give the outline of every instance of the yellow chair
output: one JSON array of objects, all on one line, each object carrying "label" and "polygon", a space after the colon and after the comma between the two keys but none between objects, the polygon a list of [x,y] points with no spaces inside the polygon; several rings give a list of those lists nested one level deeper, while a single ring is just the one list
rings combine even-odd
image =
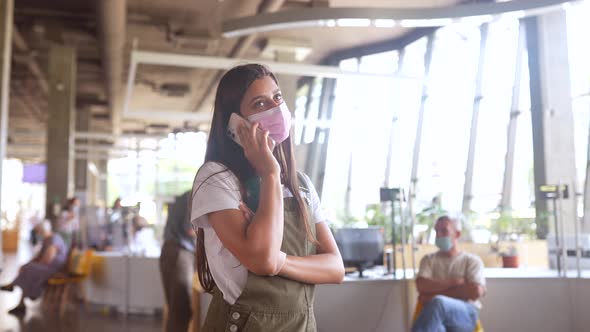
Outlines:
[{"label": "yellow chair", "polygon": [[[423,305],[425,305],[420,301],[418,300],[413,314],[412,321],[414,323],[423,309]],[[482,326],[481,322],[478,318],[478,320],[475,327],[474,332],[484,332],[484,330]]]},{"label": "yellow chair", "polygon": [[71,289],[74,285],[78,285],[90,274],[92,265],[92,258],[94,254],[93,250],[89,249],[83,252],[73,249],[69,256],[67,266],[66,273],[58,273],[48,280],[48,286],[43,296],[43,307],[47,308],[51,306],[58,305],[60,317],[63,317],[64,314],[71,297]]}]

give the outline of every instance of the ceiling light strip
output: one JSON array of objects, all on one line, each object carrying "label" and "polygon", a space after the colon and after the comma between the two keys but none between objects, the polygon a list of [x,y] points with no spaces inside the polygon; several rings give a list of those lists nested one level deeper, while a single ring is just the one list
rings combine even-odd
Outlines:
[{"label": "ceiling light strip", "polygon": [[132,50],[124,104],[122,115],[126,119],[147,119],[193,121],[199,123],[209,123],[213,114],[209,112],[173,111],[161,110],[131,110],[130,106],[138,65],[143,64],[184,67],[191,68],[201,68],[227,70],[241,64],[252,63],[258,63],[268,66],[274,73],[281,74],[327,78],[347,78],[356,77],[417,80],[422,78],[400,74],[380,74],[343,70],[336,66],[310,65],[298,63],[277,62],[258,59],[243,59],[190,55]]},{"label": "ceiling light strip", "polygon": [[366,77],[392,78],[413,80],[420,79],[420,77],[397,74],[380,74],[343,70],[336,66],[310,65],[298,63],[279,62],[257,59],[242,59],[215,57],[207,56],[187,55],[168,53],[141,51],[133,51],[136,59],[138,63],[156,65],[164,65],[195,68],[204,68],[226,70],[241,64],[252,63],[258,63],[269,67],[274,73],[301,76],[307,76],[325,78]]},{"label": "ceiling light strip", "polygon": [[466,17],[490,16],[492,17],[508,13],[521,13],[525,16],[534,16],[561,9],[577,1],[557,0],[520,0],[516,1],[466,4],[444,7],[414,8],[357,8],[351,7],[329,8],[308,8],[255,15],[230,20],[223,23],[222,32],[224,37],[237,37],[257,33],[298,27],[335,26],[329,22],[341,20],[353,20],[364,19],[373,22],[377,20],[392,20],[396,22],[406,21],[403,26],[412,27],[411,22],[417,23],[414,27],[431,26],[438,26],[459,20]]}]

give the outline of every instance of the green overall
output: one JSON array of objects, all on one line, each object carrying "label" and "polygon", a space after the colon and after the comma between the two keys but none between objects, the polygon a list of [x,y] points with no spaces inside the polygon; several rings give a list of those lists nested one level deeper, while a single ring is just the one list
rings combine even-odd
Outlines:
[{"label": "green overall", "polygon": [[[314,298],[314,285],[302,283],[277,276],[269,277],[256,275],[248,271],[247,281],[243,291],[234,305],[228,304],[223,298],[221,291],[215,286],[213,296],[202,330],[208,332],[261,332],[265,331],[280,332],[316,332],[316,324],[313,308]],[[316,246],[307,240],[305,229],[302,227],[296,207],[296,200],[292,197],[284,198],[284,232],[281,250],[288,255],[297,256],[308,256],[316,253]],[[310,215],[308,219],[315,238],[315,226]],[[308,191],[305,187],[300,191]]]}]

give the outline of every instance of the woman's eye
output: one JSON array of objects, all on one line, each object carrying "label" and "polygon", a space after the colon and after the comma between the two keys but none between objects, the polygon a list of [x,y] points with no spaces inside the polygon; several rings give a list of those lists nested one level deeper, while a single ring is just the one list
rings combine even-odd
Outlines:
[{"label": "woman's eye", "polygon": [[277,94],[276,96],[275,94],[275,100],[278,101],[282,101],[283,99],[281,94]]},{"label": "woman's eye", "polygon": [[257,108],[259,108],[264,107],[265,103],[263,101],[260,101],[256,102],[254,106]]}]

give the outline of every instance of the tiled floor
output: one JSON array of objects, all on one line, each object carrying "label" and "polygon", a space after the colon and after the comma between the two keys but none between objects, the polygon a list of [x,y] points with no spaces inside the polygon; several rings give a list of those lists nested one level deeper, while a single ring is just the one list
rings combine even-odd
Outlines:
[{"label": "tiled floor", "polygon": [[0,314],[0,332],[42,332],[100,332],[104,331],[139,332],[151,332],[162,331],[161,320],[151,317],[116,317],[95,313],[82,312],[78,313],[71,312],[60,320],[52,316],[40,314],[40,311],[30,312],[24,318],[20,319],[8,314],[4,311]]},{"label": "tiled floor", "polygon": [[[40,311],[40,301],[27,301],[27,314],[20,319],[6,312],[18,303],[20,289],[12,292],[0,292],[0,332],[79,332],[100,332],[104,331],[129,332],[158,332],[162,331],[162,321],[160,317],[137,315],[126,317],[120,315],[104,313],[96,308],[71,308],[62,320],[53,313],[45,313]],[[15,276],[20,265],[27,262],[32,254],[32,248],[25,243],[20,245],[19,254],[4,254],[4,263],[0,265],[4,269],[0,275],[0,285],[11,281]]]}]

